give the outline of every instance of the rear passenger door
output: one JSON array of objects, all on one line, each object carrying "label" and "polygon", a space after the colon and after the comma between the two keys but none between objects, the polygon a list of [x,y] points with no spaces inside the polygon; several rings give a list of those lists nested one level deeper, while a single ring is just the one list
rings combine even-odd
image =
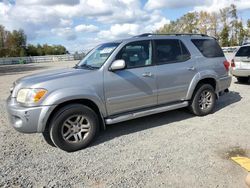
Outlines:
[{"label": "rear passenger door", "polygon": [[156,75],[158,94],[158,104],[163,104],[180,101],[186,99],[186,95],[191,81],[196,73],[196,66],[195,61],[190,54],[190,53],[182,41],[177,39],[162,39],[160,40],[154,40],[154,51],[156,66]]}]

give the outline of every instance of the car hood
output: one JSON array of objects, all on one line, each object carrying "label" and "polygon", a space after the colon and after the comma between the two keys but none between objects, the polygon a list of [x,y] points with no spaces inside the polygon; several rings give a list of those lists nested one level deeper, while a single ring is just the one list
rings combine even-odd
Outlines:
[{"label": "car hood", "polygon": [[91,72],[91,70],[81,69],[69,68],[65,68],[63,69],[53,70],[30,75],[26,76],[21,78],[16,81],[17,84],[23,82],[32,83],[34,84],[43,82],[57,79],[62,78],[74,76],[76,76],[80,74],[82,75],[82,74]]},{"label": "car hood", "polygon": [[[16,96],[18,90],[22,88],[45,88],[49,90],[49,91],[53,91],[61,88],[72,87],[79,87],[79,85],[83,87],[86,87],[91,85],[94,80],[96,80],[95,81],[100,79],[101,74],[98,73],[98,70],[79,69],[73,68],[64,68],[66,69],[61,69],[48,71],[26,76],[17,80],[15,83],[15,85],[14,89],[12,93],[12,97]],[[97,79],[92,79],[92,78],[96,78]]]}]

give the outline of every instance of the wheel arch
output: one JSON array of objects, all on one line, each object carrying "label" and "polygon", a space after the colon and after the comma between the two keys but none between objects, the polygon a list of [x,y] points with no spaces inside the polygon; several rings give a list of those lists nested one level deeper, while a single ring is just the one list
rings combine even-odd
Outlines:
[{"label": "wheel arch", "polygon": [[58,110],[68,105],[73,104],[81,104],[86,106],[92,109],[97,115],[99,119],[101,129],[105,129],[106,127],[103,115],[98,106],[96,103],[89,99],[73,99],[71,100],[65,101],[57,105],[52,111],[49,115],[47,120],[45,124],[44,130],[42,130],[42,132],[46,131],[48,129],[51,122],[51,121]]},{"label": "wheel arch", "polygon": [[193,96],[195,92],[201,84],[210,84],[214,89],[217,96],[218,84],[216,77],[212,76],[207,76],[209,77],[198,78],[194,78],[189,87],[186,98],[188,100],[192,99]]}]

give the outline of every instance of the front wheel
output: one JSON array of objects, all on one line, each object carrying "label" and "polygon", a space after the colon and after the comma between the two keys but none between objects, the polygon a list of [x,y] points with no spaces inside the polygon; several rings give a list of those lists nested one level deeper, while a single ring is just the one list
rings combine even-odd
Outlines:
[{"label": "front wheel", "polygon": [[211,85],[207,84],[203,84],[203,85],[198,86],[198,88],[195,92],[192,99],[189,107],[192,113],[198,116],[204,116],[211,113],[213,110],[215,106],[216,99],[216,95],[214,89]]},{"label": "front wheel", "polygon": [[76,151],[84,148],[88,146],[95,138],[99,131],[99,126],[98,117],[94,111],[88,107],[80,104],[71,104],[73,105],[68,105],[59,110],[55,115],[52,120],[49,127],[50,138],[57,147],[65,151],[70,152]]}]

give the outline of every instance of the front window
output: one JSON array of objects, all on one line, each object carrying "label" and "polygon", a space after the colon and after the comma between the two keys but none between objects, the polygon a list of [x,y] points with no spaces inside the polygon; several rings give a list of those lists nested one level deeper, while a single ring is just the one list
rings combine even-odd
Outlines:
[{"label": "front window", "polygon": [[136,42],[132,42],[123,47],[121,51],[117,54],[116,59],[123,59],[126,63],[126,67],[129,68],[134,68],[148,66],[152,65],[152,46],[150,41],[138,41]]},{"label": "front window", "polygon": [[92,50],[81,60],[77,66],[78,67],[85,67],[91,69],[97,69],[101,67],[106,61],[108,58],[116,48],[119,44],[120,43],[106,43],[98,46]]}]

